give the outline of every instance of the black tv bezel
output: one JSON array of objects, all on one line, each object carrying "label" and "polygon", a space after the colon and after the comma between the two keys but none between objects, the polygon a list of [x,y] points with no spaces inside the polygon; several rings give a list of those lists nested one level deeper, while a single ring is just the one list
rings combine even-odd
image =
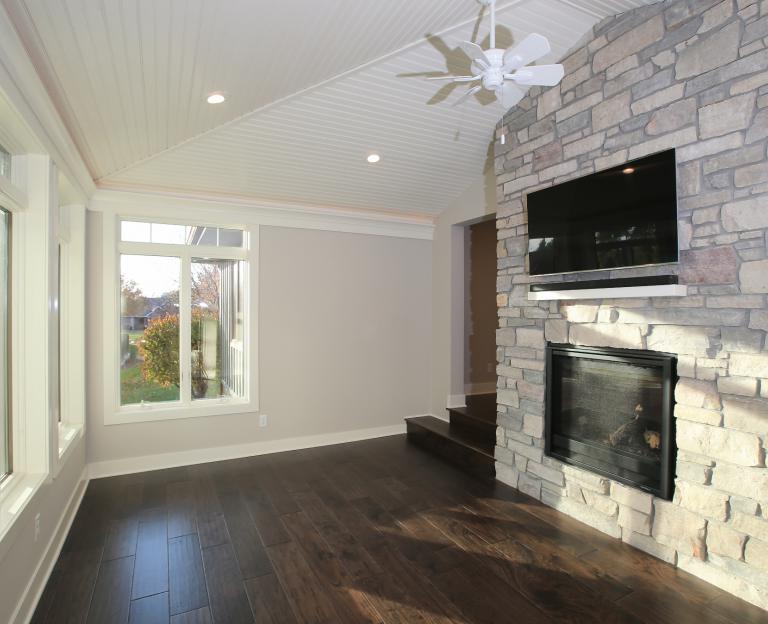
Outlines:
[{"label": "black tv bezel", "polygon": [[[546,273],[532,273],[530,266],[530,251],[526,251],[526,258],[528,275],[538,277],[564,275],[586,274],[635,268],[666,266],[674,265],[680,263],[680,238],[679,219],[680,213],[679,209],[678,184],[678,168],[677,151],[675,147],[647,154],[626,162],[572,178],[560,184],[556,184],[528,193],[524,196],[524,204],[526,216],[526,222],[530,224],[530,218],[528,210],[528,199],[530,195],[575,181],[592,177],[611,170],[629,167],[647,158],[670,152],[674,155],[675,168],[675,217],[677,234],[676,238],[675,259],[671,261],[646,264],[633,264],[602,268],[580,269],[576,270]],[[525,239],[530,240],[528,232]]]}]

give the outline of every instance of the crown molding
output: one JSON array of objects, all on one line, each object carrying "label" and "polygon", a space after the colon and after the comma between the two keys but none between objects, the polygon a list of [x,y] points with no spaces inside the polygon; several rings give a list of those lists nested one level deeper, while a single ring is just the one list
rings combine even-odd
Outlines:
[{"label": "crown molding", "polygon": [[431,216],[344,209],[333,207],[293,204],[239,197],[190,195],[167,192],[143,192],[108,189],[98,189],[91,198],[89,209],[94,211],[146,217],[182,218],[196,216],[201,219],[216,212],[226,212],[229,218],[235,215],[244,223],[259,225],[284,227],[429,240],[433,240],[434,220]]}]

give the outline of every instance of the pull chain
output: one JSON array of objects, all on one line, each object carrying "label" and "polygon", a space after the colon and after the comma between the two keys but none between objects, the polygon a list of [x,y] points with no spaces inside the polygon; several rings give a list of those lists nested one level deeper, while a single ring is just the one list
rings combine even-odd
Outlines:
[{"label": "pull chain", "polygon": [[500,141],[501,145],[505,145],[506,143],[506,133],[505,118],[505,114],[502,115],[501,126],[501,134]]}]

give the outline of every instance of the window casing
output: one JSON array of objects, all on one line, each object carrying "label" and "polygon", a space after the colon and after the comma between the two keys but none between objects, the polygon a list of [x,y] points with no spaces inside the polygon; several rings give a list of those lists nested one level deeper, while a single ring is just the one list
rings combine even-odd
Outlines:
[{"label": "window casing", "polygon": [[256,256],[257,228],[236,224],[191,224],[182,219],[174,222],[104,213],[106,313],[113,312],[105,328],[105,357],[108,369],[114,368],[105,383],[105,425],[256,411],[255,334],[248,329],[255,321],[253,274]]},{"label": "window casing", "polygon": [[11,259],[11,213],[0,207],[0,482],[12,472],[11,400],[10,351],[11,340],[10,327],[11,293],[10,267]]}]

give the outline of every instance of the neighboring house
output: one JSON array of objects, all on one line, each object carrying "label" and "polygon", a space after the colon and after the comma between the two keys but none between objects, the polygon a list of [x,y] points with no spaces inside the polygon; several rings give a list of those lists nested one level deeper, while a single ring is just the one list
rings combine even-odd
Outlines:
[{"label": "neighboring house", "polygon": [[124,331],[143,331],[147,326],[148,320],[147,316],[121,316],[121,329]]}]

